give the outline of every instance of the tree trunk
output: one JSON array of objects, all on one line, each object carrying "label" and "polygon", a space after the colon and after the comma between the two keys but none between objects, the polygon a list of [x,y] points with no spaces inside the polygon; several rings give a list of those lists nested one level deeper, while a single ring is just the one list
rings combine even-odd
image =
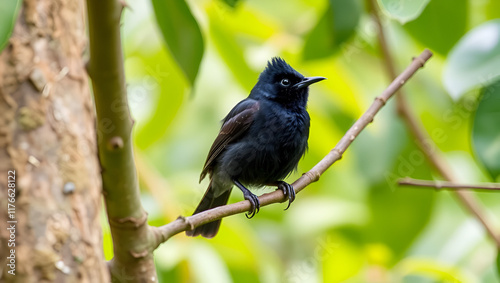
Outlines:
[{"label": "tree trunk", "polygon": [[0,235],[0,277],[2,282],[109,282],[109,276],[102,250],[102,236],[99,214],[101,206],[101,186],[95,135],[94,114],[83,57],[86,47],[84,1],[50,0],[24,0],[10,43],[0,54]]}]

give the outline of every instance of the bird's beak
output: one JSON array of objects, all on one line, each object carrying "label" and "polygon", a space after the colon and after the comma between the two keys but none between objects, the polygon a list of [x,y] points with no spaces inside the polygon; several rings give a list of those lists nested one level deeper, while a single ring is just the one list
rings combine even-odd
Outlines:
[{"label": "bird's beak", "polygon": [[326,79],[325,77],[307,77],[300,81],[300,82],[295,84],[294,87],[298,89],[301,89],[307,87],[312,84]]}]

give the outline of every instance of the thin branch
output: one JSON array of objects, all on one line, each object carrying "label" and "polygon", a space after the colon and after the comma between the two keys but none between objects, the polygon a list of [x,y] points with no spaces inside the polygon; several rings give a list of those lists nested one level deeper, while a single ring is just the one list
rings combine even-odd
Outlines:
[{"label": "thin branch", "polygon": [[407,177],[399,180],[398,183],[400,185],[404,185],[420,187],[424,187],[438,189],[443,189],[466,190],[484,190],[495,191],[500,190],[500,183],[492,183],[470,184],[465,184],[457,183],[446,181],[436,181],[415,179]]},{"label": "thin branch", "polygon": [[[340,159],[348,147],[365,127],[372,122],[374,117],[386,103],[412,76],[418,69],[423,67],[424,63],[433,55],[429,50],[425,50],[418,57],[414,59],[404,72],[399,75],[375,100],[370,107],[354,124],[346,133],[334,148],[318,163],[309,171],[303,175],[292,184],[296,192],[298,193],[311,183],[317,181],[324,172],[333,164]],[[192,229],[198,226],[221,218],[248,211],[250,208],[250,202],[245,200],[240,202],[219,207],[188,217],[180,217],[175,221],[161,227],[156,228],[158,245],[162,243],[172,236],[186,230]],[[274,203],[282,202],[287,200],[280,189],[263,195],[258,198],[262,207]]]},{"label": "thin branch", "polygon": [[[456,184],[458,180],[444,158],[441,153],[428,134],[422,124],[409,106],[402,92],[397,98],[398,113],[405,122],[410,132],[415,138],[418,145],[422,150],[432,166],[439,172],[444,179]],[[496,232],[492,223],[487,218],[480,204],[471,192],[463,191],[455,191],[454,193],[466,208],[478,219],[499,248],[500,248],[500,235]],[[382,50],[384,60],[388,75],[392,79],[395,75],[395,64],[389,49],[380,17],[376,0],[369,1],[373,14],[374,18],[379,30],[378,36],[379,44]]]},{"label": "thin branch", "polygon": [[103,191],[113,241],[114,257],[109,265],[113,281],[122,282],[156,282],[156,275],[152,250],[150,246],[153,236],[147,224],[147,215],[142,208],[133,155],[131,133],[133,122],[130,116],[127,99],[120,32],[120,20],[123,6],[119,1],[111,0],[87,0],[89,32],[90,58],[87,69],[92,82],[96,111],[96,118],[97,136]]}]

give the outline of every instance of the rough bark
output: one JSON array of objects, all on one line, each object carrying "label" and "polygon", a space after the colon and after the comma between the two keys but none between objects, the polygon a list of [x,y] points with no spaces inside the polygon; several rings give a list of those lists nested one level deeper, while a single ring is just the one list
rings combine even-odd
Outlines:
[{"label": "rough bark", "polygon": [[[8,46],[0,53],[0,242],[0,281],[11,282],[108,282],[109,276],[102,250],[102,239],[99,215],[101,204],[101,186],[96,144],[93,108],[83,58],[86,46],[84,14],[85,8],[83,1],[54,0],[25,0]],[[6,258],[13,247],[7,246],[10,235],[7,229],[7,175],[9,170],[15,170],[16,182],[15,213],[16,226],[15,243],[16,267],[14,276],[7,273]]]}]

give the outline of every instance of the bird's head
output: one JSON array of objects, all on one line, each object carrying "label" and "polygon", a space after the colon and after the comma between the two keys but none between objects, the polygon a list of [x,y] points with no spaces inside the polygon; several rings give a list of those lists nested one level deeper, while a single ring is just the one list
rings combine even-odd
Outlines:
[{"label": "bird's head", "polygon": [[250,97],[256,99],[264,98],[278,102],[285,105],[295,105],[306,106],[308,95],[308,86],[325,79],[324,77],[305,77],[294,69],[281,58],[275,57],[268,62],[267,66],[260,75],[257,83],[251,92]]}]

